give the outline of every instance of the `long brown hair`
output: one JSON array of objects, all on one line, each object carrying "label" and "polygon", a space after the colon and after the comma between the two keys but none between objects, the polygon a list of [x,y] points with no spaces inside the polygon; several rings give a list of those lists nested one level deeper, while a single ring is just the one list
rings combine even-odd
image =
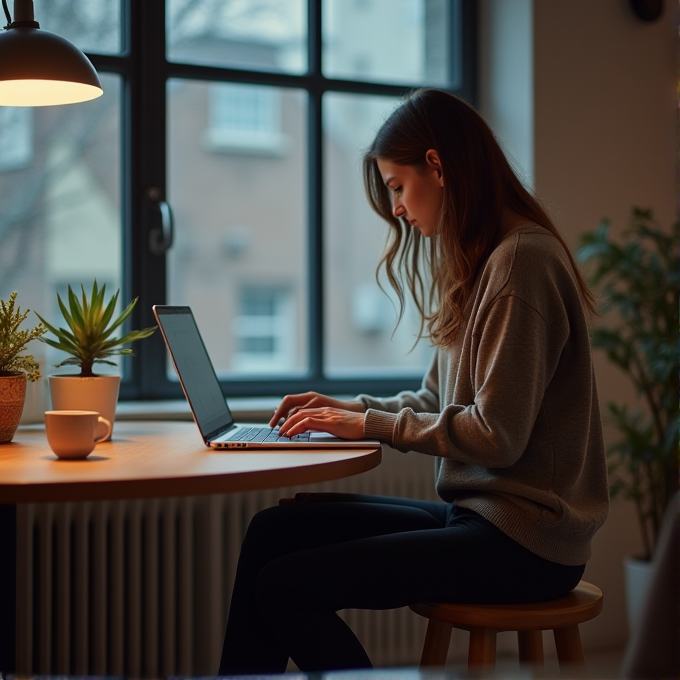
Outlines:
[{"label": "long brown hair", "polygon": [[[561,243],[570,259],[586,312],[594,314],[594,301],[564,240],[546,212],[517,177],[490,128],[472,107],[452,94],[430,88],[414,91],[384,122],[363,158],[364,182],[369,202],[374,210],[391,225],[391,237],[377,269],[384,267],[389,282],[400,300],[400,320],[404,309],[404,281],[410,292],[422,318],[418,337],[429,337],[434,344],[446,347],[451,345],[463,320],[463,313],[477,275],[501,237],[500,226],[505,210],[509,209],[551,232]],[[377,167],[377,158],[423,170],[427,169],[426,153],[430,148],[438,151],[444,179],[444,196],[434,235],[426,248],[422,236],[403,219],[394,217],[389,192]]]}]

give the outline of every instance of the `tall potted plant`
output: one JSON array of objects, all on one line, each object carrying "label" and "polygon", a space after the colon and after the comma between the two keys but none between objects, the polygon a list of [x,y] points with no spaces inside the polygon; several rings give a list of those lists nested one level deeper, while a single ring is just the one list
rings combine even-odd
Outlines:
[{"label": "tall potted plant", "polygon": [[0,443],[11,442],[21,419],[26,393],[26,381],[36,382],[41,376],[39,366],[33,355],[24,353],[28,343],[41,337],[47,330],[41,323],[29,330],[18,329],[28,316],[30,310],[22,312],[20,308],[15,306],[17,292],[12,292],[8,301],[0,300]]},{"label": "tall potted plant", "polygon": [[[603,221],[596,230],[582,236],[577,258],[591,266],[589,277],[591,284],[601,297],[604,323],[593,330],[593,345],[605,352],[608,358],[628,376],[639,398],[639,406],[633,408],[621,403],[609,402],[606,421],[618,435],[608,449],[611,496],[631,500],[635,506],[644,552],[639,558],[647,562],[652,556],[666,509],[678,485],[678,293],[680,281],[679,224],[665,230],[655,221],[651,210],[633,208],[630,224],[619,243],[611,237],[609,221]],[[640,569],[637,560],[627,558],[628,574]],[[630,586],[629,599],[635,598]]]},{"label": "tall potted plant", "polygon": [[152,327],[139,331],[132,331],[120,337],[112,337],[114,332],[121,327],[136,306],[136,297],[115,320],[114,314],[119,295],[119,289],[105,305],[106,284],[100,288],[95,279],[89,298],[81,283],[81,299],[68,286],[68,306],[57,296],[59,307],[68,328],[58,328],[50,324],[38,315],[45,326],[57,339],[41,338],[43,342],[70,355],[55,367],[70,366],[80,366],[80,374],[51,376],[49,382],[53,409],[83,409],[97,411],[113,425],[118,397],[120,380],[120,375],[96,375],[93,367],[97,363],[116,365],[110,357],[133,354],[133,350],[123,346],[150,336],[157,327]]}]

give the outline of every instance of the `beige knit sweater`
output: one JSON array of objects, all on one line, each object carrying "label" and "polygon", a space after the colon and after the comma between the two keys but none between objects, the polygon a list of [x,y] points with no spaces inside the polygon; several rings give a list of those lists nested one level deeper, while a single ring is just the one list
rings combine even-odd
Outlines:
[{"label": "beige knit sweater", "polygon": [[366,405],[365,436],[378,439],[404,452],[414,451],[435,456],[436,489],[441,498],[478,512],[519,543],[548,560],[568,565],[584,564],[590,556],[592,536],[606,519],[609,499],[605,455],[588,330],[570,262],[559,241],[543,227],[525,226],[511,231],[493,252],[473,288],[467,325],[461,329],[453,347],[437,350],[420,390],[382,399],[364,395],[357,397]]}]

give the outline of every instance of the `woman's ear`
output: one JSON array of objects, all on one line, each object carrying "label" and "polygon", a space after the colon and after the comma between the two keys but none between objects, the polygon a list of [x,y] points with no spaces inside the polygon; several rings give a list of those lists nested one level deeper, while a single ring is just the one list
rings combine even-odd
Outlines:
[{"label": "woman's ear", "polygon": [[432,170],[436,172],[437,179],[439,180],[439,184],[443,187],[443,176],[441,163],[439,155],[437,151],[433,149],[429,149],[426,153],[425,157],[428,164]]}]

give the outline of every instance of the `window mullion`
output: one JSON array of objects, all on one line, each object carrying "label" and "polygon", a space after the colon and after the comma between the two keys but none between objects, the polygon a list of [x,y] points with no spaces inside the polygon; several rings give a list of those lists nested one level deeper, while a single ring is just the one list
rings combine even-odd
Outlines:
[{"label": "window mullion", "polygon": [[[131,169],[131,186],[133,235],[132,244],[133,277],[132,282],[133,294],[139,297],[136,322],[139,328],[155,325],[151,305],[166,303],[166,256],[151,254],[149,247],[149,236],[151,229],[159,227],[161,217],[157,205],[149,201],[149,191],[154,189],[163,200],[166,194],[166,89],[167,65],[165,57],[165,2],[148,2],[144,0],[132,0],[132,46],[135,77],[131,84],[133,165]],[[143,398],[159,397],[167,392],[168,383],[165,367],[166,350],[160,333],[156,333],[135,348],[137,356],[139,396]]]},{"label": "window mullion", "polygon": [[321,71],[322,35],[321,2],[308,0],[308,74],[310,78],[308,121],[308,202],[309,209],[308,222],[309,229],[308,256],[309,345],[309,365],[311,377],[316,381],[323,380],[324,348],[324,289],[323,266],[324,253],[323,240],[323,136]]},{"label": "window mullion", "polygon": [[323,376],[324,332],[323,310],[324,306],[323,250],[323,184],[321,92],[311,91],[309,95],[308,126],[308,201],[309,209],[308,274],[309,326],[310,330],[309,347],[309,363],[311,376],[318,379]]}]

